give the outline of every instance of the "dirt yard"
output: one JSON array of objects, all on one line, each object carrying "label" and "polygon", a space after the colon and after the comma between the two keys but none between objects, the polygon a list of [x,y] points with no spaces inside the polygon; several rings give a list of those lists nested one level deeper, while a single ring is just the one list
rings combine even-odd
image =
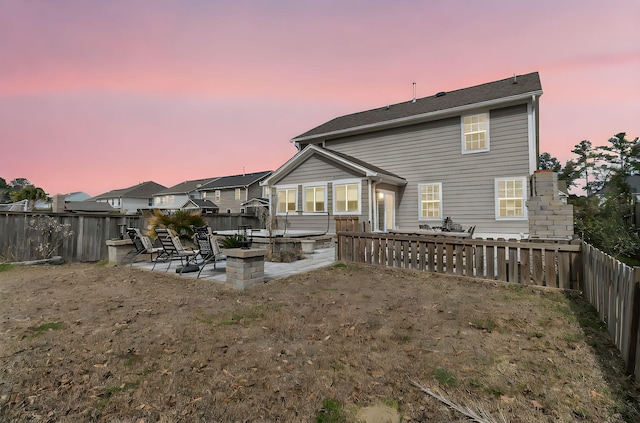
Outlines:
[{"label": "dirt yard", "polygon": [[45,267],[4,267],[0,274],[0,421],[23,422],[358,422],[443,422],[470,421],[463,414],[420,388],[424,388],[461,407],[490,414],[494,421],[519,422],[640,422],[639,389],[624,375],[622,361],[592,311],[578,296],[540,289],[424,273],[340,264],[285,279],[277,280],[239,292],[205,281],[156,272],[82,264]]}]

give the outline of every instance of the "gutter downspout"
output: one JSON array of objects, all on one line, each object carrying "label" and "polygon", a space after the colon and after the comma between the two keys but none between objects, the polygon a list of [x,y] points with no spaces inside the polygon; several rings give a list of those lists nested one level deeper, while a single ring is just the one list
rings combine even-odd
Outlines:
[{"label": "gutter downspout", "polygon": [[369,194],[370,198],[369,217],[372,232],[374,231],[373,222],[374,224],[373,219],[375,216],[376,199],[376,195],[375,190],[377,186],[381,181],[373,182],[369,179]]}]

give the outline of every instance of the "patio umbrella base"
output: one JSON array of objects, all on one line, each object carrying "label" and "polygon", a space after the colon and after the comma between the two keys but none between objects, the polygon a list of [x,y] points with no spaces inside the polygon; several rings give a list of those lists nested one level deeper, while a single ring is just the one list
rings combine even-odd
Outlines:
[{"label": "patio umbrella base", "polygon": [[190,264],[183,267],[180,267],[176,269],[176,273],[186,273],[195,272],[199,271],[199,267],[198,265]]}]

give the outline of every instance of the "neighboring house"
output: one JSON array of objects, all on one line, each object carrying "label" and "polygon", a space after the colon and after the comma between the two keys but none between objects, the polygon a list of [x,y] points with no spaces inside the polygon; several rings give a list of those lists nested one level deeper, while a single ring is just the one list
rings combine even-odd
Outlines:
[{"label": "neighboring house", "polygon": [[209,182],[218,178],[208,178],[204,179],[186,181],[166,189],[160,191],[155,194],[154,193],[153,208],[160,209],[164,211],[169,212],[176,210],[181,209],[186,202],[191,199],[202,199],[201,193],[197,190]]},{"label": "neighboring house", "polygon": [[218,206],[212,202],[208,200],[196,199],[189,199],[186,203],[182,205],[181,209],[185,210],[194,211],[198,211],[202,214],[218,214],[219,210]]},{"label": "neighboring house", "polygon": [[64,195],[64,197],[65,201],[70,202],[79,202],[87,200],[90,198],[90,195],[84,192],[72,192],[74,193],[69,193]]},{"label": "neighboring house", "polygon": [[153,196],[160,191],[166,189],[166,187],[157,183],[152,181],[148,181],[128,188],[113,190],[89,199],[89,201],[103,202],[118,210],[124,214],[135,214],[142,210],[147,210],[153,207]]},{"label": "neighboring house", "polygon": [[17,202],[10,203],[0,204],[0,211],[23,211],[25,212],[29,210],[29,204],[28,200],[24,199],[26,200],[21,200]]},{"label": "neighboring house", "polygon": [[476,225],[475,235],[482,237],[519,237],[528,235],[529,227],[526,203],[529,190],[529,177],[536,170],[539,146],[538,139],[539,98],[543,93],[537,72],[454,91],[442,92],[435,95],[336,118],[292,139],[299,152],[262,183],[270,188],[270,204],[289,229],[324,230],[329,219],[329,232],[335,232],[334,217],[339,216],[357,216],[360,222],[370,222],[374,231],[417,230],[420,225],[441,226],[444,218],[449,217],[464,226]]},{"label": "neighboring house", "polygon": [[198,189],[202,194],[202,199],[210,200],[218,206],[220,213],[247,213],[247,207],[242,204],[254,199],[266,197],[264,188],[259,184],[272,173],[270,171],[261,171],[263,172],[248,173],[240,175],[226,176],[221,177],[209,182]]}]

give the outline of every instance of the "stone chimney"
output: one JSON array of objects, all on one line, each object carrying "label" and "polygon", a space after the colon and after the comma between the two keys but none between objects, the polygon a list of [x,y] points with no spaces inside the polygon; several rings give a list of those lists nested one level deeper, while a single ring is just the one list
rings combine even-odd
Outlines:
[{"label": "stone chimney", "polygon": [[573,221],[573,206],[566,203],[566,198],[558,191],[558,184],[557,173],[547,170],[538,170],[531,176],[531,186],[532,194],[527,203],[529,219],[529,237],[541,239],[572,239],[574,234]]},{"label": "stone chimney", "polygon": [[64,213],[65,211],[65,196],[61,194],[58,194],[52,197],[52,212],[55,213]]}]

